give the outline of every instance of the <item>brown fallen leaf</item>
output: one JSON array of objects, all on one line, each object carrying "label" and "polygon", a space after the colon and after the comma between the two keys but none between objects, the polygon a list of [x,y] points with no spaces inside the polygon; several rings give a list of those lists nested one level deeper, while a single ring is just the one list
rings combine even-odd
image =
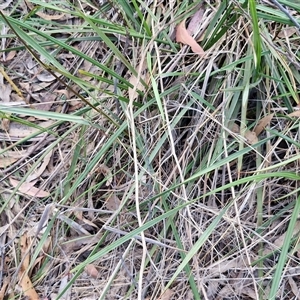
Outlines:
[{"label": "brown fallen leaf", "polygon": [[256,298],[257,300],[257,294],[252,288],[248,287],[246,287],[244,286],[241,291],[242,294],[245,295],[251,299],[255,300]]},{"label": "brown fallen leaf", "polygon": [[235,133],[239,134],[240,132],[240,126],[235,123],[231,123],[230,125],[229,123],[229,129],[234,133]]},{"label": "brown fallen leaf", "polygon": [[[4,60],[6,62],[13,59],[16,55],[18,53],[14,50],[9,52],[8,51],[7,55]],[[1,61],[3,61],[2,59]]]},{"label": "brown fallen leaf", "polygon": [[27,177],[26,182],[29,182],[36,179],[40,177],[45,170],[48,165],[53,153],[53,148],[52,151],[51,149],[47,155],[46,154],[41,165],[32,173]]},{"label": "brown fallen leaf", "polygon": [[2,84],[0,84],[0,101],[3,102],[7,103],[10,102],[10,97],[12,90],[11,86],[7,84],[8,85]]},{"label": "brown fallen leaf", "polygon": [[3,118],[1,121],[1,130],[6,131],[4,132],[8,132],[9,130],[10,124],[10,120],[8,119]]},{"label": "brown fallen leaf", "polygon": [[168,289],[157,299],[160,300],[170,300],[172,297],[174,293],[172,289]]},{"label": "brown fallen leaf", "polygon": [[[254,131],[246,130],[243,135],[246,139],[248,144],[252,145],[258,142],[257,134]],[[233,133],[240,134],[240,126],[235,123],[233,123],[229,125],[229,128]]]},{"label": "brown fallen leaf", "polygon": [[299,299],[299,287],[298,285],[293,278],[293,277],[288,276],[288,281],[291,288],[291,290],[295,296],[296,298],[294,299]]},{"label": "brown fallen leaf", "polygon": [[[227,261],[226,260],[226,264],[218,263],[217,265],[217,263],[209,269],[208,274],[210,274],[210,276],[214,276],[215,274],[219,274],[224,273],[231,269],[235,269],[240,267],[242,265],[245,258],[244,256],[240,257],[239,257],[231,259]],[[218,290],[218,282],[217,285],[216,290]],[[213,284],[214,282],[215,281],[210,282]]]},{"label": "brown fallen leaf", "polygon": [[244,135],[244,136],[247,140],[248,144],[252,145],[258,142],[258,139],[256,133],[252,131],[248,130],[247,129]]},{"label": "brown fallen leaf", "polygon": [[185,20],[184,20],[177,26],[176,31],[176,41],[190,46],[193,52],[197,54],[201,57],[204,56],[205,53],[203,49],[202,48],[188,32],[185,26]]},{"label": "brown fallen leaf", "polygon": [[24,150],[20,151],[10,151],[8,150],[1,154],[0,155],[0,168],[5,168],[9,166],[21,158],[28,153]]},{"label": "brown fallen leaf", "polygon": [[[52,81],[42,81],[40,82],[38,83],[40,84],[34,84],[29,87],[31,87],[30,92],[32,93],[41,92],[47,90],[49,90],[50,85],[54,84],[53,83]],[[23,83],[22,85],[24,85]],[[21,86],[21,83],[20,84]]]},{"label": "brown fallen leaf", "polygon": [[[19,192],[27,195],[30,196],[41,198],[47,197],[50,196],[50,193],[48,192],[35,187],[34,188],[35,181],[31,182],[25,182],[20,185],[18,189]],[[9,179],[10,183],[14,188],[18,186],[20,183],[20,181],[10,178]]]},{"label": "brown fallen leaf", "polygon": [[[10,102],[11,98],[12,87],[8,84],[3,84],[3,77],[1,73],[0,82],[1,82],[0,87],[0,100],[1,104],[3,103],[7,105]],[[4,117],[2,118],[1,119],[1,125],[0,130],[7,132],[9,131],[10,123],[10,121],[8,117]]]},{"label": "brown fallen leaf", "polygon": [[[55,80],[56,78],[55,76],[48,72],[41,72],[36,75],[36,76],[38,79],[39,80],[43,82],[51,82]],[[58,73],[55,75],[59,75],[59,73]]]},{"label": "brown fallen leaf", "polygon": [[108,197],[108,198],[105,203],[105,205],[108,210],[115,211],[118,209],[121,203],[121,202],[117,196],[113,193]]},{"label": "brown fallen leaf", "polygon": [[90,276],[95,279],[97,279],[99,275],[99,273],[95,266],[92,264],[87,264],[84,269],[86,273]]},{"label": "brown fallen leaf", "polygon": [[300,117],[300,110],[297,110],[293,112],[287,115],[290,117]]},{"label": "brown fallen leaf", "polygon": [[256,127],[255,127],[253,131],[255,132],[257,136],[261,133],[270,122],[274,116],[274,113],[271,114],[266,116],[261,119]]},{"label": "brown fallen leaf", "polygon": [[59,15],[48,15],[41,12],[36,12],[37,15],[42,18],[46,20],[58,20],[63,19],[65,18],[65,14],[64,13]]},{"label": "brown fallen leaf", "polygon": [[110,168],[103,164],[101,164],[96,170],[97,173],[103,174],[103,176],[105,176],[107,181],[106,182],[106,186],[109,186],[112,182],[113,178],[112,173],[110,169]]},{"label": "brown fallen leaf", "polygon": [[68,285],[70,286],[65,290],[70,281],[71,277],[70,273],[67,273],[66,275],[61,278],[59,289],[59,293],[62,293],[64,290],[64,293],[60,299],[64,300],[68,300],[71,299],[71,295],[72,285]]},{"label": "brown fallen leaf", "polygon": [[8,156],[0,156],[0,168],[5,168],[11,165],[19,159],[19,158]]},{"label": "brown fallen leaf", "polygon": [[[14,136],[19,138],[24,137],[26,137],[32,134],[37,132],[41,132],[41,129],[33,127],[28,126],[20,123],[15,122],[11,122],[10,124],[9,133],[10,136]],[[37,124],[39,127],[46,128],[54,123],[53,121],[44,121],[46,122],[41,122],[38,124]]]},{"label": "brown fallen leaf", "polygon": [[283,29],[279,32],[277,36],[281,38],[286,38],[284,37],[288,38],[295,34],[297,31],[298,30],[294,27],[290,27]]},{"label": "brown fallen leaf", "polygon": [[[273,245],[277,248],[281,248],[283,245],[285,240],[286,234],[286,232],[284,232],[284,233],[277,237],[277,238],[273,243]],[[300,229],[300,221],[297,221],[293,229],[293,235],[295,236],[299,233]],[[272,252],[271,247],[270,249],[271,243],[270,245],[268,244],[264,250],[263,252],[265,256]],[[296,249],[293,250],[296,251]]]},{"label": "brown fallen leaf", "polygon": [[20,241],[21,255],[22,261],[20,269],[19,274],[20,285],[25,296],[30,300],[39,300],[39,297],[34,288],[28,274],[28,270],[30,262],[29,249],[30,245],[26,234],[25,234],[21,236]]},{"label": "brown fallen leaf", "polygon": [[53,92],[48,92],[42,93],[42,92],[40,93],[31,93],[31,97],[39,103],[36,103],[32,104],[32,107],[37,108],[35,109],[49,111],[54,103],[57,97],[57,94]]}]

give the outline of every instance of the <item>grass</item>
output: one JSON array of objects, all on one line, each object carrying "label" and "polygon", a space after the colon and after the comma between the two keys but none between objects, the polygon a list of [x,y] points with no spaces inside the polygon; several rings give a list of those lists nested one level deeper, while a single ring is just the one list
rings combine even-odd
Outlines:
[{"label": "grass", "polygon": [[[199,5],[198,1],[147,3],[140,1],[69,2],[32,0],[28,2],[13,1],[1,10],[1,70],[0,84],[1,146],[0,151],[1,245],[1,299],[162,299],[296,299],[299,295],[299,220],[299,122],[296,108],[299,104],[299,32],[300,4],[296,1],[212,1]],[[185,19],[187,25],[200,9],[203,15],[194,31],[194,37],[206,52],[203,58],[193,52],[189,46],[177,43],[175,37],[176,26]]]}]

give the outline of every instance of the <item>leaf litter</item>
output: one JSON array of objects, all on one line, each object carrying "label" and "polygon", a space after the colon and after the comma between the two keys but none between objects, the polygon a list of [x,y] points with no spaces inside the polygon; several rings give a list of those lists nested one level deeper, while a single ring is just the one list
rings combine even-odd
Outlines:
[{"label": "leaf litter", "polygon": [[[92,251],[102,249],[134,230],[137,225],[134,204],[133,180],[134,166],[131,157],[130,136],[121,137],[105,155],[97,157],[97,164],[93,171],[83,178],[72,194],[67,194],[77,179],[101,150],[108,138],[114,134],[109,122],[93,111],[89,116],[101,130],[72,130],[72,124],[66,122],[53,129],[56,134],[54,139],[45,129],[54,123],[46,118],[20,116],[25,123],[19,123],[13,115],[3,117],[1,129],[0,170],[3,175],[0,187],[8,220],[1,227],[6,247],[2,255],[7,262],[3,288],[7,285],[6,291],[1,290],[0,295],[26,296],[30,299],[55,298],[65,289],[64,299],[98,299],[100,292],[121,260],[120,268],[115,277],[106,296],[123,298],[132,289],[132,299],[137,299],[135,292],[142,252],[140,244],[142,238],[138,235],[133,238],[134,245],[123,259],[125,243],[85,266],[83,273],[73,282],[70,270],[89,257]],[[209,75],[211,70],[203,59],[205,52],[198,42],[199,28],[213,19],[214,11],[208,14],[204,8],[198,8],[186,28],[186,19],[177,26],[176,41],[181,44],[188,45],[196,55],[189,56],[186,51],[166,55],[164,45],[151,72],[164,68],[180,75],[179,80],[160,78],[160,72],[154,74],[158,80],[158,89],[162,94],[168,89],[178,85],[179,89],[163,99],[163,106],[173,123],[160,124],[160,115],[154,108],[139,115],[137,130],[141,130],[138,142],[144,140],[145,148],[139,149],[141,162],[138,166],[142,171],[148,165],[147,157],[153,155],[153,149],[160,148],[153,160],[153,170],[147,169],[139,184],[139,199],[146,208],[142,217],[149,220],[165,211],[160,198],[150,203],[149,199],[177,182],[178,166],[188,169],[195,157],[201,157],[205,147],[215,149],[216,140],[225,125],[210,110],[205,101],[211,101],[211,107],[225,108],[220,88],[221,97],[213,96],[215,79],[222,80],[223,73],[217,78]],[[222,299],[233,295],[241,299],[255,299],[256,293],[253,282],[249,275],[252,271],[245,262],[249,253],[253,258],[259,244],[269,239],[268,232],[262,233],[262,239],[252,234],[256,229],[255,192],[248,189],[247,203],[243,202],[246,196],[241,185],[235,192],[236,203],[244,205],[238,216],[230,210],[224,222],[217,227],[212,237],[199,250],[191,265],[191,271],[188,275],[182,273],[172,287],[163,293],[166,282],[179,265],[180,253],[172,245],[174,237],[172,230],[165,230],[166,223],[160,223],[145,232],[150,262],[144,272],[147,283],[144,288],[146,299],[194,299],[188,280],[194,278],[199,289],[211,299]],[[7,80],[3,79],[1,104],[9,106],[28,106],[49,112],[74,113],[83,108],[84,104],[51,74],[43,70],[25,50],[10,50],[3,54],[1,61],[16,88]],[[54,52],[52,48],[45,47],[49,53],[54,53],[63,66],[76,76],[95,86],[94,100],[112,114],[118,114],[114,94],[117,89],[123,97],[139,101],[147,101],[136,92],[146,93],[145,87],[128,69],[119,75],[135,88],[123,88],[120,82],[115,87],[111,76],[90,62],[84,62],[66,49]],[[198,201],[174,218],[177,232],[184,244],[185,250],[189,250],[207,226],[233,194],[227,190]],[[175,190],[168,197],[168,203],[172,209],[177,206],[181,198],[187,193],[189,199],[200,197],[208,190],[223,186],[228,178],[235,181],[236,165],[235,160],[228,165],[230,175],[223,170],[214,170],[199,179],[194,185]],[[266,135],[265,129],[271,124],[281,133],[288,128],[288,121],[274,121],[274,114],[268,111],[252,130],[241,131],[237,121],[233,128],[225,128],[229,135],[228,140],[234,143],[243,139],[246,144],[253,145]],[[52,35],[61,38],[80,38],[71,45],[105,65],[112,55],[106,44],[78,31],[75,36],[62,31]],[[293,193],[291,181],[273,180],[261,182],[266,190],[271,187],[285,198],[276,203],[274,193],[270,193],[264,204],[264,217],[272,216],[292,199],[285,196]],[[63,23],[79,25],[82,21],[76,16],[45,9],[33,12],[33,2],[20,3],[20,10],[26,15],[48,21],[56,21],[56,27]],[[223,67],[218,61],[227,61],[227,53],[234,53],[239,60],[244,44],[234,40],[238,48],[233,48],[223,39],[213,50],[212,58],[215,71]],[[18,284],[12,275],[18,266],[13,259],[19,250],[23,254],[19,276],[20,290],[11,291],[11,287]],[[280,248],[285,232],[284,228],[270,239],[271,248]],[[176,146],[163,142],[164,129],[171,124]],[[131,47],[125,49],[124,41],[129,37],[124,35],[117,44],[129,60],[135,54]],[[107,13],[109,20],[123,26],[122,15],[112,8]],[[235,222],[235,218],[241,218],[243,229],[249,238],[246,245],[239,242],[244,239]],[[292,276],[286,281],[295,296],[297,292],[296,280]],[[148,84],[149,71],[144,67],[140,78]],[[277,35],[286,38],[294,35],[294,31],[288,29]],[[192,99],[190,91],[199,96],[190,109],[187,99]],[[81,3],[90,15],[96,12],[90,4]],[[1,39],[5,49],[11,47],[12,39]],[[250,163],[244,165],[244,173],[256,171]],[[210,80],[201,87],[201,74],[206,74]],[[253,150],[244,160],[255,161],[255,154]],[[75,90],[90,98],[88,93],[76,85]],[[287,269],[295,267],[297,260],[296,254]],[[49,146],[53,147],[51,151],[42,158],[43,151]],[[197,74],[198,78],[191,83],[190,74]],[[174,148],[180,165],[174,164]],[[238,76],[233,72],[225,76],[232,76],[232,83]],[[299,117],[298,112],[292,112],[287,117]],[[29,261],[36,251],[38,255],[33,263]],[[161,3],[159,8],[166,12],[165,4]],[[27,136],[41,132],[34,139]],[[138,45],[138,41],[131,41],[129,36],[132,46]],[[284,147],[286,158],[291,154]],[[116,216],[122,204],[125,208]],[[8,9],[9,5],[2,5],[1,9]],[[268,255],[270,250],[266,245],[265,250]],[[112,40],[116,39],[117,34],[112,34]],[[134,61],[141,57],[139,52]],[[85,72],[77,72],[78,67]],[[266,278],[264,284],[270,284]],[[87,71],[95,76],[88,76]],[[43,274],[39,279],[36,274]]]}]

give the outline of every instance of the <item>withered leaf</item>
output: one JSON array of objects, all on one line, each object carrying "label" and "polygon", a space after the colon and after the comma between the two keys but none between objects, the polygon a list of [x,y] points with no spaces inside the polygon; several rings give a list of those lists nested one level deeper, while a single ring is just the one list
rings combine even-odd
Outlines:
[{"label": "withered leaf", "polygon": [[121,202],[117,196],[113,193],[108,197],[108,198],[105,203],[106,208],[112,211],[114,211],[118,209],[121,203]]},{"label": "withered leaf", "polygon": [[[50,196],[50,193],[46,191],[40,189],[33,186],[35,183],[35,181],[31,182],[25,182],[20,185],[18,191],[21,193],[26,194],[26,195],[35,197],[42,198]],[[10,183],[14,188],[18,186],[20,183],[20,181],[10,178],[9,179]]]},{"label": "withered leaf", "polygon": [[271,114],[266,116],[261,119],[256,127],[254,128],[254,132],[255,132],[257,136],[261,133],[270,122],[274,115],[274,113]]},{"label": "withered leaf", "polygon": [[30,244],[25,233],[20,239],[21,254],[22,260],[22,264],[19,273],[20,285],[22,288],[24,295],[30,300],[39,300],[39,297],[34,288],[30,278],[28,274],[28,270],[30,262],[30,258],[28,252],[30,245]]},{"label": "withered leaf", "polygon": [[205,53],[203,49],[202,48],[188,32],[185,26],[185,20],[184,20],[177,26],[176,31],[176,41],[190,46],[193,52],[197,54],[202,57]]},{"label": "withered leaf", "polygon": [[97,279],[99,275],[99,273],[95,266],[92,264],[87,264],[84,270],[85,270],[86,273],[93,278]]}]

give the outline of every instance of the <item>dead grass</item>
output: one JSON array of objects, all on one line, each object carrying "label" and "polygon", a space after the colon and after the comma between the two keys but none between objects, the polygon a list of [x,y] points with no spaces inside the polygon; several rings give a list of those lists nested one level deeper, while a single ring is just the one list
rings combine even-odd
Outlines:
[{"label": "dead grass", "polygon": [[[287,6],[288,16],[272,1],[259,1],[251,8],[236,1],[211,1],[202,6],[192,2],[176,3],[172,1],[157,3],[105,1],[100,3],[35,2],[9,1],[1,6],[1,43],[0,111],[2,123],[0,132],[1,266],[1,299],[244,299],[299,299],[300,274],[299,265],[299,151],[298,92],[299,80],[299,33],[292,21],[299,18],[300,6],[296,2]],[[205,52],[204,56],[193,53],[189,47],[175,42],[175,26],[185,19],[188,27],[192,18],[199,10],[201,18],[188,28]],[[259,20],[257,29],[252,28],[256,16]]]}]

